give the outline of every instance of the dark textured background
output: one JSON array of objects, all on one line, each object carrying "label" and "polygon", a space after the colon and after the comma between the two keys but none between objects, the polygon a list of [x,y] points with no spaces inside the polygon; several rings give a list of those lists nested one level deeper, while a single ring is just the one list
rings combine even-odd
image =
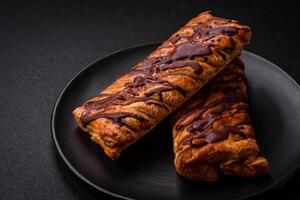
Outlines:
[{"label": "dark textured background", "polygon": [[[32,2],[12,1],[5,3],[1,1],[0,6],[0,123],[1,130],[0,145],[0,199],[107,199],[108,197],[93,190],[81,182],[68,169],[57,154],[51,139],[50,126],[50,117],[55,101],[61,90],[72,77],[85,66],[94,61],[117,50],[141,44],[164,40],[169,35],[183,25],[186,21],[202,11],[212,9],[216,15],[229,18],[235,18],[252,27],[254,36],[249,50],[270,60],[289,73],[299,84],[300,80],[300,58],[299,54],[300,36],[297,27],[300,23],[298,15],[300,7],[296,5],[296,1],[285,1],[281,3],[274,1],[234,1],[214,0],[202,1],[198,0],[190,1],[165,0],[159,1],[121,1],[42,1]],[[280,188],[257,197],[257,199],[284,197],[288,194],[300,199],[300,171],[287,184]]]}]

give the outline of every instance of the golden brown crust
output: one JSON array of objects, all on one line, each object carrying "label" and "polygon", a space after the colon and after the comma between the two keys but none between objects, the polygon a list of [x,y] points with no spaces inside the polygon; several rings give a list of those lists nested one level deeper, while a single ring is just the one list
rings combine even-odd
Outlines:
[{"label": "golden brown crust", "polygon": [[268,163],[264,157],[258,157],[259,148],[256,142],[253,128],[251,124],[250,117],[248,112],[247,93],[243,62],[235,60],[202,89],[197,94],[178,109],[174,118],[173,137],[175,159],[174,161],[177,172],[187,178],[195,180],[211,182],[217,180],[219,171],[223,171],[227,175],[235,175],[247,177],[251,177],[265,175],[269,170]]},{"label": "golden brown crust", "polygon": [[95,97],[89,100],[82,106],[74,110],[73,114],[80,128],[89,133],[94,141],[102,146],[106,154],[112,159],[116,159],[122,150],[137,140],[148,132],[162,120],[188,99],[216,74],[228,64],[231,60],[239,55],[242,50],[249,42],[251,35],[250,27],[239,25],[236,21],[217,18],[206,12],[201,14],[192,20],[185,26],[173,35],[152,53],[142,61],[135,65],[132,69]]}]

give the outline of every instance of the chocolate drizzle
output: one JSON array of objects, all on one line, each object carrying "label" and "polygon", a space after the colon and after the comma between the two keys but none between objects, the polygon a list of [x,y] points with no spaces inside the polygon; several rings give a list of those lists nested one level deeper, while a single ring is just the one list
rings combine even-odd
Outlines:
[{"label": "chocolate drizzle", "polygon": [[171,60],[176,60],[186,58],[191,59],[195,56],[203,56],[211,54],[211,50],[209,46],[209,45],[201,43],[192,44],[190,41],[188,42],[183,43],[176,48],[174,53],[171,57]]},{"label": "chocolate drizzle", "polygon": [[[129,73],[136,77],[131,82],[124,84],[124,89],[114,94],[100,94],[96,97],[105,97],[99,100],[91,100],[84,104],[85,111],[80,118],[85,126],[92,121],[99,118],[106,118],[112,120],[113,123],[120,125],[126,125],[122,122],[122,118],[129,117],[137,119],[143,125],[146,120],[145,118],[139,115],[126,112],[112,113],[106,113],[107,107],[114,106],[124,106],[139,102],[143,102],[149,105],[152,104],[168,112],[169,110],[168,105],[163,101],[163,92],[178,91],[184,98],[187,94],[184,88],[179,87],[176,83],[171,83],[166,80],[162,80],[158,73],[162,71],[173,70],[179,68],[190,67],[196,75],[202,74],[203,70],[202,66],[196,61],[194,60],[195,56],[206,58],[208,56],[212,53],[212,50],[209,42],[199,42],[199,37],[213,36],[223,34],[231,36],[238,33],[235,27],[224,26],[213,28],[210,26],[203,26],[201,23],[193,27],[194,34],[188,37],[177,34],[171,37],[170,41],[175,47],[172,54],[168,56],[149,58],[144,59],[141,65],[138,65],[132,68]],[[148,85],[155,86],[153,90],[146,91],[143,95],[140,91],[141,87],[144,92]],[[215,52],[220,54],[225,61],[227,56],[219,50]],[[181,38],[186,38],[188,41],[175,45]],[[227,48],[234,49],[234,41],[230,38],[232,40],[233,46]],[[96,114],[91,114],[93,110],[97,110]],[[156,98],[152,95],[158,95],[159,99]],[[226,20],[223,21],[227,23]]]},{"label": "chocolate drizzle", "polygon": [[[105,107],[109,104],[114,105],[118,105],[123,106],[128,105],[139,102],[144,102],[149,105],[151,105],[152,104],[162,108],[168,110],[168,107],[162,103],[145,97],[133,97],[131,98],[127,98],[126,101],[112,101],[111,98],[107,99],[108,100],[104,99],[106,103],[102,103],[101,101],[90,101],[88,102],[84,105],[87,110],[97,110],[101,109]],[[115,99],[117,99],[116,97]]]},{"label": "chocolate drizzle", "polygon": [[[251,125],[251,121],[249,117],[248,110],[247,96],[241,85],[246,83],[244,72],[239,72],[239,70],[243,70],[243,63],[236,61],[233,65],[220,74],[212,81],[199,93],[193,99],[199,101],[197,104],[193,103],[191,106],[187,105],[187,112],[177,117],[177,119],[183,119],[192,112],[199,112],[194,114],[192,121],[182,122],[176,125],[175,129],[179,131],[184,128],[192,135],[182,141],[181,145],[190,145],[194,147],[201,147],[207,144],[218,142],[227,139],[230,133],[237,134],[243,136],[244,134],[242,130],[240,130],[240,126],[247,125]],[[209,101],[210,96],[217,90],[219,95],[222,94],[217,100]],[[234,118],[233,124],[227,124],[225,120],[230,118]]]},{"label": "chocolate drizzle", "polygon": [[174,90],[174,87],[169,86],[165,86],[165,87],[156,88],[145,93],[144,95],[147,97],[152,96],[153,94],[157,94],[161,97],[159,98],[162,99],[162,92],[165,92]]},{"label": "chocolate drizzle", "polygon": [[222,34],[232,36],[236,34],[237,33],[237,29],[234,27],[226,26],[222,26],[224,27],[219,27],[212,29],[206,31],[206,34],[209,35],[217,35]]},{"label": "chocolate drizzle", "polygon": [[202,26],[195,26],[194,29],[194,31],[198,33],[198,34],[202,36],[219,35],[225,35],[232,36],[236,34],[237,34],[238,31],[237,28],[230,26],[223,26],[214,28],[210,27]]},{"label": "chocolate drizzle", "polygon": [[[207,111],[208,107],[203,110],[203,114],[205,111],[209,112],[205,115],[200,115],[200,117],[193,120],[191,124],[188,125],[187,130],[188,132],[196,134],[184,140],[183,144],[189,144],[195,147],[192,140],[203,138],[206,142],[202,142],[200,146],[197,144],[196,146],[199,147],[208,143],[214,143],[219,141],[224,140],[228,137],[229,132],[236,134],[244,135],[237,126],[240,125],[246,125],[251,123],[249,118],[247,114],[248,109],[248,105],[243,103],[237,100],[244,98],[230,98],[228,99],[223,99],[217,102],[210,105],[211,109]],[[213,127],[216,121],[221,120],[225,118],[232,117],[241,113],[246,113],[246,117],[242,120],[236,126],[232,126],[222,125],[218,128]],[[231,114],[223,116],[221,115],[226,111],[231,111]],[[232,107],[233,105],[240,103],[239,105]],[[179,127],[182,128],[184,127]]]},{"label": "chocolate drizzle", "polygon": [[195,61],[191,60],[187,60],[189,61],[176,61],[171,64],[167,65],[164,65],[161,67],[160,68],[162,71],[170,69],[186,67],[186,66],[190,66],[196,74],[199,74],[204,71],[203,70],[201,66]]},{"label": "chocolate drizzle", "polygon": [[[98,113],[94,115],[89,116],[85,115],[81,116],[82,123],[85,125],[89,124],[90,122],[99,118],[106,118],[112,120],[113,122],[114,123],[121,126],[122,125],[124,125],[124,122],[122,122],[122,119],[128,117],[134,118],[140,121],[141,122],[146,122],[148,121],[141,116],[133,113],[125,112],[119,112],[117,113]],[[142,128],[146,129],[149,126],[143,125]]]},{"label": "chocolate drizzle", "polygon": [[205,141],[208,143],[213,143],[224,140],[228,137],[230,131],[231,132],[237,134],[242,134],[239,128],[237,128],[233,126],[222,126],[216,129],[213,129],[207,132],[206,134]]}]

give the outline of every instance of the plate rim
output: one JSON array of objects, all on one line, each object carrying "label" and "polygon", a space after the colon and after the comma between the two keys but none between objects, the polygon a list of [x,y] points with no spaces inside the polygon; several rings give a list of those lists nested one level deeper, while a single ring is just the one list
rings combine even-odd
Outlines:
[{"label": "plate rim", "polygon": [[[88,64],[84,67],[70,79],[61,91],[56,99],[52,112],[51,117],[50,125],[51,133],[51,137],[55,145],[57,151],[64,162],[67,166],[79,179],[95,189],[106,194],[120,199],[133,200],[133,198],[127,197],[113,192],[105,189],[93,183],[89,180],[83,175],[79,172],[76,169],[68,160],[64,154],[60,146],[57,138],[57,134],[55,128],[55,122],[57,115],[57,109],[60,104],[63,97],[66,91],[75,80],[85,71],[99,62],[114,55],[122,52],[144,47],[149,46],[153,46],[158,45],[162,42],[153,42],[147,43],[140,44],[125,48],[120,49],[107,54],[101,57],[96,59]],[[292,168],[287,174],[280,178],[276,180],[270,185],[256,192],[245,195],[246,196],[235,198],[238,199],[244,199],[258,195],[263,193],[274,188],[279,187],[291,178],[300,168],[300,162]],[[281,72],[284,77],[287,78],[300,92],[300,86],[295,79],[282,69],[278,66],[265,58],[251,52],[244,50],[241,54],[248,54],[254,57],[267,63]]]}]

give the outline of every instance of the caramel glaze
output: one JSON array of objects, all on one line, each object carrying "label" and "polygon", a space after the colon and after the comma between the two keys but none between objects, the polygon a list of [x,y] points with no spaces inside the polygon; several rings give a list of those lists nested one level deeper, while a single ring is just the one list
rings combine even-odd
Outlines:
[{"label": "caramel glaze", "polygon": [[[234,67],[230,67],[222,72],[206,86],[197,95],[190,100],[195,101],[199,100],[199,102],[190,106],[185,107],[186,112],[177,116],[176,120],[185,118],[189,115],[194,114],[193,119],[186,124],[182,123],[178,123],[174,128],[178,131],[185,129],[190,133],[190,136],[185,139],[180,143],[183,145],[190,145],[194,147],[201,147],[207,144],[213,143],[227,139],[230,133],[238,134],[243,137],[244,134],[240,128],[242,125],[251,125],[251,121],[248,113],[249,111],[246,92],[241,90],[242,85],[246,83],[245,76],[243,71],[244,67],[242,62],[237,60],[234,64]],[[230,117],[234,117],[235,115],[244,113],[244,118],[239,120],[234,126],[225,124],[220,125],[217,127],[214,126],[217,121]],[[209,99],[210,95],[215,92],[222,93],[221,98],[211,101]],[[201,111],[196,116],[194,113]],[[237,71],[242,70],[242,73]],[[196,140],[198,142],[192,142]]]},{"label": "caramel glaze", "polygon": [[[194,35],[187,37],[183,37],[176,35],[170,38],[170,40],[176,47],[172,55],[163,57],[149,58],[144,59],[143,65],[132,68],[128,73],[138,74],[131,83],[126,84],[124,89],[115,94],[99,94],[98,97],[104,97],[103,99],[95,101],[89,101],[84,104],[85,111],[82,114],[80,118],[84,126],[88,125],[90,122],[99,118],[106,118],[112,120],[113,123],[126,126],[131,129],[133,128],[122,122],[122,118],[131,117],[141,122],[141,129],[149,127],[148,121],[141,116],[140,115],[127,112],[117,113],[106,113],[105,108],[109,105],[128,105],[137,102],[143,102],[157,106],[168,111],[169,109],[167,105],[163,102],[162,95],[163,92],[177,90],[182,96],[186,97],[186,91],[175,84],[161,79],[155,75],[155,72],[178,68],[182,68],[188,66],[192,68],[195,74],[201,74],[203,70],[199,63],[192,59],[196,56],[200,56],[204,57],[210,55],[212,47],[208,44],[198,43],[192,38],[198,37],[202,37],[210,35],[214,36],[221,34],[231,36],[238,33],[235,27],[224,26],[220,27],[203,27],[202,23],[193,27],[194,31]],[[143,97],[140,96],[134,92],[134,88],[147,85],[148,84],[161,86],[145,93]],[[187,38],[187,42],[184,42],[178,45],[174,44],[183,38]],[[92,114],[91,110],[98,110],[100,109],[104,109],[104,111],[100,113]],[[232,45],[227,48],[226,51],[232,51],[235,49],[233,40]],[[217,51],[226,60],[226,55],[219,50]],[[158,94],[159,99],[152,98],[152,94]],[[208,140],[216,140],[215,138]],[[207,137],[212,138],[212,136]]]}]

